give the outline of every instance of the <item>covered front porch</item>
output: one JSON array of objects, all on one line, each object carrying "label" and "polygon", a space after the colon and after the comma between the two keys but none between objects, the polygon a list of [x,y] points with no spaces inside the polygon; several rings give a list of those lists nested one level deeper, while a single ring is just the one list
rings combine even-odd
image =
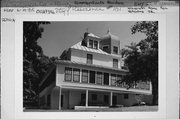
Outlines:
[{"label": "covered front porch", "polygon": [[[134,96],[129,96],[124,92],[116,92],[107,90],[93,89],[78,89],[72,88],[74,89],[68,88],[59,88],[59,110],[73,109],[94,108],[108,108],[111,106],[117,106],[130,105],[134,103],[135,101]],[[124,99],[125,98],[127,99]]]}]

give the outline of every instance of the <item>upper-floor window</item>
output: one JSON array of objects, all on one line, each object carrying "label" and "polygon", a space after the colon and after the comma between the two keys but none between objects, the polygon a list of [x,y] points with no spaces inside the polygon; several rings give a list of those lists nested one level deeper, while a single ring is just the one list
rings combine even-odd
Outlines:
[{"label": "upper-floor window", "polygon": [[117,75],[117,79],[118,83],[116,84],[120,87],[123,87],[123,84],[121,83],[122,79],[122,75]]},{"label": "upper-floor window", "polygon": [[97,78],[95,79],[97,79],[96,83],[98,84],[102,84],[102,76],[103,78],[102,72],[97,72]]},{"label": "upper-floor window", "polygon": [[72,68],[66,67],[65,68],[65,81],[72,81]]},{"label": "upper-floor window", "polygon": [[89,48],[99,49],[98,48],[98,41],[90,39],[89,40]]},{"label": "upper-floor window", "polygon": [[92,64],[93,62],[93,55],[91,54],[87,54],[87,64]]},{"label": "upper-floor window", "polygon": [[90,71],[89,82],[90,83],[95,83],[95,71]]},{"label": "upper-floor window", "polygon": [[81,78],[82,82],[83,83],[88,83],[88,70],[82,70],[82,80]]},{"label": "upper-floor window", "polygon": [[111,84],[112,86],[116,86],[116,75],[115,74],[111,74]]},{"label": "upper-floor window", "polygon": [[94,41],[94,48],[97,49],[98,49],[98,41]]},{"label": "upper-floor window", "polygon": [[118,59],[113,59],[113,66],[114,68],[118,68]]},{"label": "upper-floor window", "polygon": [[93,40],[89,39],[89,47],[92,48],[93,48]]},{"label": "upper-floor window", "polygon": [[114,46],[113,47],[113,54],[118,54],[118,47]]},{"label": "upper-floor window", "polygon": [[105,85],[109,85],[109,73],[104,73],[104,82],[103,80],[104,84]]},{"label": "upper-floor window", "polygon": [[109,46],[103,46],[102,50],[103,48],[103,51],[108,52],[109,50]]},{"label": "upper-floor window", "polygon": [[80,80],[80,69],[74,68],[73,69],[73,81],[75,82],[79,82]]}]

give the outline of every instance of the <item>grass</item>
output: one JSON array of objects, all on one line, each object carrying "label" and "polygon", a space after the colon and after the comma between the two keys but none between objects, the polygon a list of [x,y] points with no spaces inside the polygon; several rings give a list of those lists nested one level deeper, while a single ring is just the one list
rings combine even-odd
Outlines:
[{"label": "grass", "polygon": [[45,109],[47,110],[37,109],[27,109],[23,111],[26,112],[151,112],[158,111],[158,106],[131,106],[133,107],[128,107],[112,108],[97,109],[89,110],[82,110],[84,111],[80,110],[49,110]]}]

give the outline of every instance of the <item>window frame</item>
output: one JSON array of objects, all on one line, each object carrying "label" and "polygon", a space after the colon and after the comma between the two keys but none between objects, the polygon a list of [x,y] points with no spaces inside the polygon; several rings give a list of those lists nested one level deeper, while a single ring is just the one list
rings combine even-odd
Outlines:
[{"label": "window frame", "polygon": [[[122,80],[122,75],[117,75],[117,81],[120,76],[120,80]],[[118,85],[119,87],[123,87],[123,83],[119,84],[118,82]]]},{"label": "window frame", "polygon": [[[119,60],[114,58],[113,59],[113,68],[118,68],[118,66]],[[116,61],[117,61],[117,62],[116,63]]]},{"label": "window frame", "polygon": [[[103,73],[98,71],[96,74],[96,84],[101,85],[102,85],[103,81]],[[99,83],[98,81],[100,78],[101,82]]]},{"label": "window frame", "polygon": [[[92,39],[89,39],[89,48],[93,48],[94,44],[93,42],[94,42]],[[92,47],[90,44],[92,43]],[[90,42],[91,40],[92,42]]]},{"label": "window frame", "polygon": [[[118,47],[117,46],[113,46],[113,54],[118,54]],[[117,48],[117,49],[116,49]],[[117,51],[116,51],[117,50]]]},{"label": "window frame", "polygon": [[[96,83],[96,72],[91,70],[89,72],[89,83],[94,84]],[[93,75],[91,75],[92,73],[90,72],[94,72],[94,78],[93,76],[94,80],[93,81],[91,76]],[[92,81],[94,82],[91,82]]]},{"label": "window frame", "polygon": [[[98,41],[94,40],[93,47],[94,49],[98,49]],[[95,41],[97,43],[97,46],[95,45]],[[96,47],[95,47],[96,46]]]},{"label": "window frame", "polygon": [[[65,67],[65,71],[64,80],[65,81],[71,82],[73,77],[72,76],[72,68],[68,67]],[[71,73],[67,73],[66,70],[67,72],[67,68],[68,70],[69,68]],[[67,76],[70,76],[70,80],[67,80]]]},{"label": "window frame", "polygon": [[[73,82],[80,82],[80,69],[76,68],[73,68]],[[77,77],[78,75],[78,81],[74,80],[76,75]],[[75,70],[78,71],[78,74],[75,74],[74,72]]]},{"label": "window frame", "polygon": [[[104,73],[103,76],[103,85],[109,85],[109,77],[109,73]],[[105,74],[108,74],[108,80],[107,79],[105,80],[106,77]],[[106,80],[108,81],[108,83],[108,84],[105,84]]]},{"label": "window frame", "polygon": [[[93,64],[93,55],[91,54],[87,54],[87,64]],[[89,58],[89,56],[90,56],[90,57]]]},{"label": "window frame", "polygon": [[[111,74],[111,86],[116,86],[117,85],[116,80],[117,82],[117,75],[115,74]],[[115,80],[115,81],[114,85],[113,82],[112,84],[113,80]],[[115,77],[114,79],[112,78]]]},{"label": "window frame", "polygon": [[[80,70],[82,71],[82,74],[81,74],[81,81],[82,83],[88,83],[88,80],[89,80],[88,78],[89,78],[89,71],[84,69]],[[83,77],[86,77],[87,78],[87,81],[85,82],[85,81],[83,81]],[[86,72],[87,73],[87,75],[84,75],[84,72]],[[87,72],[86,71],[87,71]]]},{"label": "window frame", "polygon": [[[103,51],[108,52],[109,52],[109,45],[103,45],[102,48]],[[104,47],[107,47],[107,50],[104,50]]]}]

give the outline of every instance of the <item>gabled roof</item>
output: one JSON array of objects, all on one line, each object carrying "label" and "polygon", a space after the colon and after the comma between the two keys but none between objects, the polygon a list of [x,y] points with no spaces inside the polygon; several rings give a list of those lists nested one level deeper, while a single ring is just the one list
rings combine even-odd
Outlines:
[{"label": "gabled roof", "polygon": [[76,44],[72,46],[71,47],[71,48],[85,51],[90,52],[92,52],[106,55],[111,55],[107,53],[100,49],[95,49],[89,48],[85,46],[83,46],[81,45],[81,41]]}]

